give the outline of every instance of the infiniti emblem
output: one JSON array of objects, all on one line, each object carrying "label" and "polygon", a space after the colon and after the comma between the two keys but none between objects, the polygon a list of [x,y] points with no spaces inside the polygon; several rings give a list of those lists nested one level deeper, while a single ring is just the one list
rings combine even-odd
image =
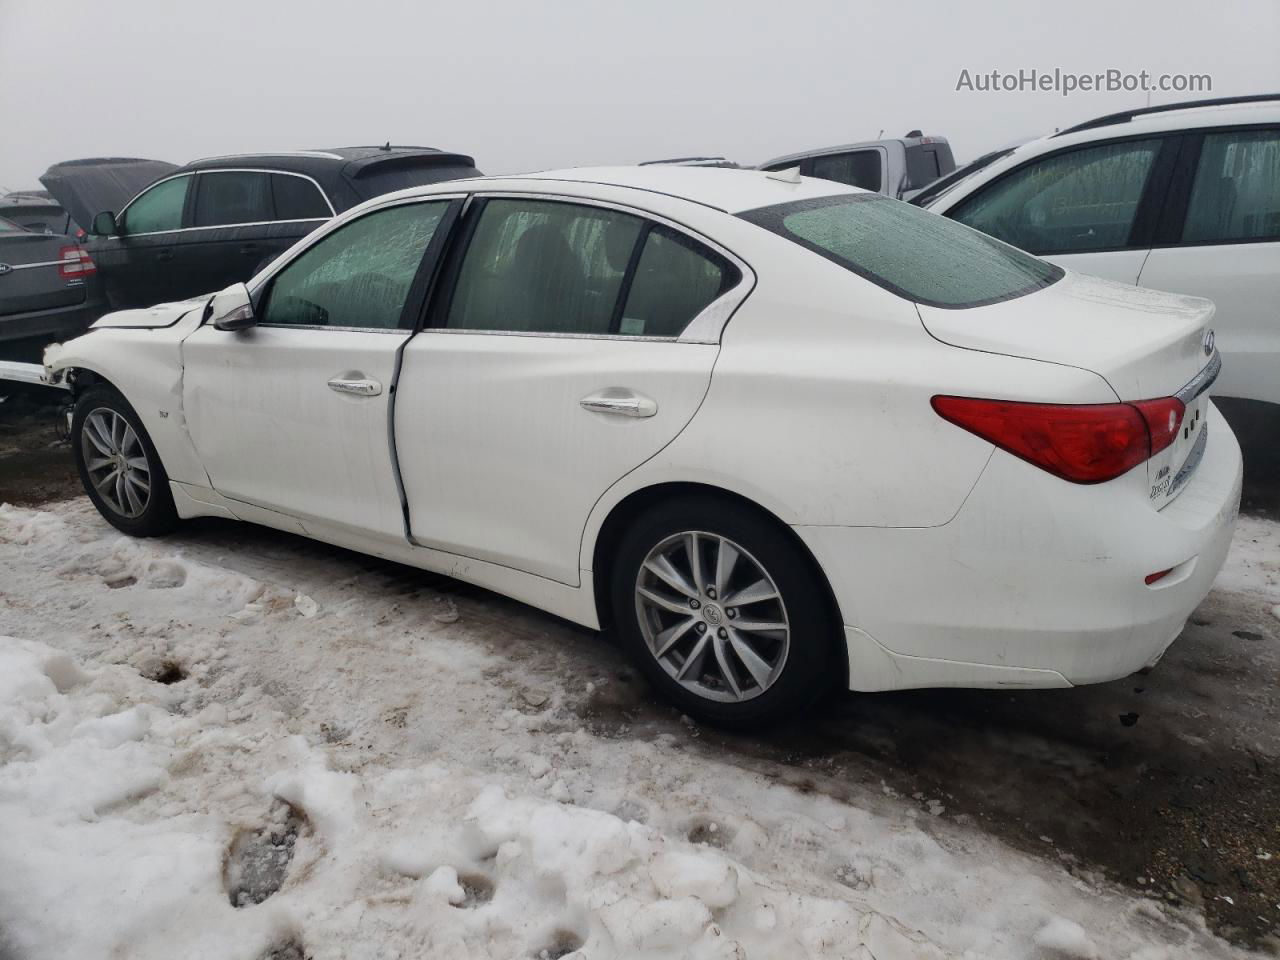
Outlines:
[{"label": "infiniti emblem", "polygon": [[708,604],[703,608],[704,618],[713,626],[718,625],[722,622],[722,618],[720,610],[714,604]]},{"label": "infiniti emblem", "polygon": [[5,263],[0,263],[0,276],[7,274],[11,272],[13,268],[9,264]]},{"label": "infiniti emblem", "polygon": [[1215,345],[1215,332],[1211,329],[1205,333],[1203,345],[1205,355],[1208,356],[1212,355]]}]

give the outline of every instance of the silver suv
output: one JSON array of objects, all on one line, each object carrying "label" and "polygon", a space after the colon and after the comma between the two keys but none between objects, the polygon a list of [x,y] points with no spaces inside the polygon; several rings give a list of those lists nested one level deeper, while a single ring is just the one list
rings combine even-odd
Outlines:
[{"label": "silver suv", "polygon": [[951,173],[956,167],[949,143],[946,138],[925,136],[917,129],[900,138],[877,140],[811,150],[779,157],[760,165],[759,170],[778,171],[799,167],[800,174],[834,181],[881,193],[897,199],[909,199],[928,184]]}]

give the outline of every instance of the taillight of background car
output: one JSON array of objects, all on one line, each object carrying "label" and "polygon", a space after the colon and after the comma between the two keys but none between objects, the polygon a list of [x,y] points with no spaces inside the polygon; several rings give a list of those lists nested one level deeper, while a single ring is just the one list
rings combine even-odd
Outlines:
[{"label": "taillight of background car", "polygon": [[88,252],[78,246],[73,245],[60,248],[59,253],[59,276],[69,279],[82,278],[96,273],[97,269]]}]

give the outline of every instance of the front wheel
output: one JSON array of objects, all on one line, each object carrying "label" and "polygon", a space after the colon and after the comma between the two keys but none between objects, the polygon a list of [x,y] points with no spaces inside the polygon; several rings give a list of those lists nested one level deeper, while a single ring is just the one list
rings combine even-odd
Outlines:
[{"label": "front wheel", "polygon": [[739,728],[759,728],[799,712],[831,685],[835,626],[830,603],[811,562],[787,530],[757,513],[717,499],[693,499],[657,506],[637,519],[621,543],[613,574],[612,597],[614,615],[622,640],[649,680],[688,715],[714,724]]},{"label": "front wheel", "polygon": [[97,385],[85,391],[77,400],[71,424],[71,442],[78,472],[86,492],[104,518],[122,532],[135,536],[156,536],[173,530],[178,518],[165,472],[154,446],[132,406],[114,389],[105,385]]}]

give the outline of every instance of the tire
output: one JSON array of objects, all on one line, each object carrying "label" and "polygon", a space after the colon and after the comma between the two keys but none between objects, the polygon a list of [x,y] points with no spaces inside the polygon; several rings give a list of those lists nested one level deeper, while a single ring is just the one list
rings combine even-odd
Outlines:
[{"label": "tire", "polygon": [[[634,521],[620,542],[610,584],[613,616],[619,638],[644,675],[662,695],[691,717],[713,725],[737,729],[760,729],[800,713],[830,689],[838,671],[836,619],[819,571],[787,530],[771,518],[715,497],[682,499],[652,507]],[[692,596],[690,548],[694,538],[705,584]],[[717,584],[716,558],[728,544],[735,556],[729,575]],[[765,624],[784,624],[785,630],[761,630]],[[662,658],[655,654],[672,643]],[[695,660],[702,642],[701,663]]]},{"label": "tire", "polygon": [[[169,532],[177,526],[178,519],[165,471],[155,448],[136,412],[120,393],[110,386],[99,383],[78,396],[72,418],[70,438],[77,469],[84,489],[104,519],[123,532],[136,537],[158,536]],[[121,477],[122,465],[126,474]]]}]

